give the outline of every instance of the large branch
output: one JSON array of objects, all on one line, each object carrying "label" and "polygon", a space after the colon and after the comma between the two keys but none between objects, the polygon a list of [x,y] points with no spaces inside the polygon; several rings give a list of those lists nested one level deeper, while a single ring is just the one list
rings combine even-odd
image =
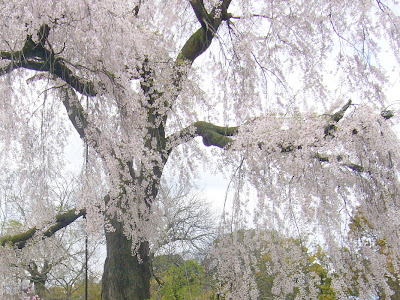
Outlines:
[{"label": "large branch", "polygon": [[10,236],[10,235],[3,236],[0,240],[0,245],[3,246],[10,245],[20,249],[24,248],[29,240],[33,238],[35,235],[39,235],[43,238],[49,237],[53,235],[61,229],[66,227],[80,217],[86,215],[86,210],[82,209],[78,211],[76,209],[72,209],[66,212],[56,215],[56,223],[45,230],[41,230],[36,228],[36,226],[31,228],[25,232]]},{"label": "large branch", "polygon": [[50,28],[46,25],[41,27],[38,33],[39,40],[36,42],[33,40],[31,35],[28,35],[22,49],[18,51],[0,51],[0,58],[4,60],[9,60],[10,64],[4,67],[0,68],[0,75],[6,74],[17,68],[23,68],[38,71],[47,72],[63,80],[75,90],[80,93],[87,96],[93,96],[98,95],[93,82],[84,79],[74,74],[73,70],[68,67],[63,59],[55,55],[53,51],[47,49],[45,45]]},{"label": "large branch", "polygon": [[[190,3],[197,18],[201,25],[200,29],[193,33],[186,42],[180,51],[174,63],[174,72],[171,78],[172,79],[171,83],[174,91],[165,102],[165,106],[171,107],[178,96],[182,88],[182,83],[186,77],[187,71],[197,57],[207,50],[216,34],[217,31],[223,20],[227,19],[228,14],[226,13],[231,1],[232,0],[224,0],[219,6],[214,8],[209,14],[205,8],[202,0],[189,0]],[[140,71],[143,80],[141,83],[141,88],[143,92],[148,98],[148,102],[151,106],[164,93],[153,88],[155,87],[152,66],[146,58]]]},{"label": "large branch", "polygon": [[331,114],[330,119],[328,123],[324,128],[324,132],[325,136],[329,136],[330,134],[332,137],[332,132],[336,131],[337,127],[336,128],[336,123],[337,123],[343,118],[345,113],[350,106],[351,106],[352,102],[351,100],[347,100],[349,101],[339,110],[332,115]]},{"label": "large branch", "polygon": [[[217,31],[223,20],[227,20],[227,10],[232,0],[224,0],[208,14],[202,0],[189,0],[196,16],[202,27],[191,35],[182,48],[177,57],[174,63],[174,72],[172,76],[172,82],[175,92],[172,93],[165,105],[170,108],[179,94],[182,88],[182,83],[186,77],[188,67],[190,67],[196,58],[208,49]],[[179,133],[168,138],[166,144],[168,144],[167,149],[168,154],[177,144],[182,143],[182,137],[184,140],[191,139],[196,136],[203,136],[203,140],[204,144],[209,146],[213,145],[223,148],[227,147],[231,140],[227,137],[234,134],[229,134],[230,128],[227,135],[225,131],[228,128],[215,126],[211,123],[201,122],[196,123]],[[149,96],[148,102],[150,105],[163,94],[156,90],[152,89],[154,85],[151,67],[145,62],[145,67],[142,71],[143,83],[141,87],[145,95]],[[164,130],[163,125],[166,121],[166,117],[164,116],[159,129]],[[151,115],[157,114],[157,111],[150,109]],[[195,133],[191,132],[193,127],[196,128]]]},{"label": "large branch", "polygon": [[[38,33],[39,42],[35,42],[29,34],[21,50],[13,52],[5,51],[0,51],[0,58],[11,61],[8,65],[0,69],[0,76],[9,73],[14,69],[23,68],[43,72],[47,72],[60,78],[66,82],[72,89],[84,95],[91,96],[95,96],[97,93],[94,88],[94,84],[75,75],[65,64],[61,58],[57,58],[53,51],[46,49],[45,44],[51,28],[43,24]],[[83,140],[85,137],[85,131],[89,125],[87,118],[87,114],[75,95],[71,98],[69,94],[68,89],[64,89],[63,102],[69,117],[74,127]]]},{"label": "large branch", "polygon": [[176,63],[178,65],[184,64],[184,65],[193,63],[195,59],[208,49],[222,21],[228,18],[227,10],[232,0],[224,0],[219,6],[215,8],[208,14],[203,4],[203,0],[190,0],[191,5],[197,18],[201,24],[201,28],[196,31],[187,41],[182,48],[177,58]]},{"label": "large branch", "polygon": [[[172,92],[167,99],[164,100],[165,107],[171,108],[182,89],[182,84],[186,77],[188,68],[191,66],[195,59],[208,49],[222,21],[228,18],[227,10],[230,4],[231,0],[224,0],[219,6],[214,8],[210,13],[207,12],[202,0],[189,0],[190,3],[197,18],[202,27],[192,34],[181,49],[174,63],[174,71],[171,77]],[[150,107],[165,93],[154,88],[155,84],[155,80],[151,64],[149,62],[146,58],[140,71],[142,79],[141,84],[141,89],[148,99],[147,101]],[[157,114],[157,110],[150,108],[149,112],[152,114]],[[162,115],[163,123],[166,123],[166,116]]]},{"label": "large branch", "polygon": [[[167,139],[168,151],[171,152],[174,147],[187,142],[199,136],[203,137],[203,142],[205,146],[215,146],[224,149],[228,149],[234,141],[234,136],[239,132],[240,126],[232,127],[223,127],[215,125],[214,124],[202,121],[198,121],[176,133],[170,135]],[[330,117],[324,129],[325,138],[335,138],[334,132],[337,130],[337,123],[341,120],[352,103],[350,99],[343,107],[333,114]],[[366,171],[364,167],[350,162],[343,162],[341,156],[339,156],[332,158],[328,156],[315,153],[314,158],[322,162],[329,162],[335,160],[345,167],[357,172],[361,173]],[[302,148],[302,145],[290,145],[285,147],[280,146],[280,151],[283,153],[290,153]],[[257,145],[262,149],[262,141]]]},{"label": "large branch", "polygon": [[[78,99],[76,94],[72,91],[67,88],[63,88],[63,99],[62,101],[67,112],[69,118],[76,131],[77,131],[82,140],[86,139],[86,134],[85,130],[88,130],[89,126],[89,122],[87,118],[87,113]],[[97,128],[98,134],[100,136],[100,132]],[[97,148],[97,142],[96,145],[91,145]],[[70,93],[72,93],[72,98],[70,94]]]},{"label": "large branch", "polygon": [[[100,153],[99,140],[102,135],[100,130],[89,122],[86,111],[81,104],[75,92],[88,96],[96,96],[97,93],[92,82],[79,77],[67,66],[62,58],[56,56],[53,51],[46,48],[47,39],[50,31],[50,27],[44,24],[38,31],[38,40],[36,43],[29,34],[21,50],[13,52],[7,51],[0,51],[0,58],[11,61],[8,65],[0,68],[0,76],[9,73],[15,69],[22,68],[44,72],[54,75],[67,83],[70,88],[63,88],[63,98],[62,100],[68,114],[69,119],[82,140],[86,140],[102,157],[105,153]],[[117,159],[122,169],[129,169],[130,174],[133,174],[132,169],[116,155],[114,149],[108,149],[111,156]]]},{"label": "large branch", "polygon": [[230,145],[233,141],[232,137],[238,132],[239,127],[223,127],[215,125],[214,124],[202,121],[198,121],[191,125],[172,135],[167,138],[167,146],[170,151],[175,147],[192,139],[199,136],[203,137],[203,141],[204,145],[209,146],[214,146],[225,149]]},{"label": "large branch", "polygon": [[[95,96],[97,93],[92,82],[83,79],[74,74],[72,70],[65,64],[63,59],[55,55],[53,51],[46,48],[47,39],[51,28],[47,25],[42,25],[38,32],[38,41],[36,42],[33,40],[31,35],[28,35],[22,49],[18,51],[0,51],[0,59],[7,60],[11,62],[6,66],[0,68],[0,76],[9,73],[14,69],[23,68],[42,72],[46,72],[59,78],[66,82],[73,90],[88,96]],[[71,99],[68,89],[63,89],[64,93],[63,102],[69,117],[74,127],[82,139],[86,138],[85,130],[89,128],[89,123],[87,119],[87,114],[74,93]]]},{"label": "large branch", "polygon": [[[239,126],[231,127],[223,127],[215,125],[214,124],[202,121],[198,121],[176,133],[168,137],[167,141],[170,149],[178,145],[186,142],[198,136],[202,136],[204,145],[209,146],[216,146],[220,148],[227,148],[233,143],[233,136],[237,134],[239,130]],[[324,128],[325,136],[332,135],[332,132],[336,130],[336,123],[340,121],[343,118],[344,114],[351,105],[351,100],[349,100],[341,109],[332,115],[331,115],[328,123]],[[287,153],[301,148],[301,145],[293,145],[286,147],[281,147],[281,152]]]},{"label": "large branch", "polygon": [[212,23],[209,15],[207,12],[207,11],[204,6],[203,0],[189,0],[190,3],[194,11],[197,18],[201,25],[201,26],[206,28],[208,25]]},{"label": "large branch", "polygon": [[[101,157],[107,159],[106,156],[109,155],[118,161],[121,171],[120,176],[123,181],[127,182],[127,179],[130,183],[134,178],[134,172],[131,161],[126,161],[118,156],[114,148],[110,147],[111,143],[107,143],[108,139],[104,137],[100,129],[89,122],[86,110],[84,109],[77,96],[74,90],[70,88],[63,88],[63,103],[69,118],[76,131],[77,131],[82,140],[86,141],[88,145],[94,149]],[[123,171],[128,171],[130,178],[124,178]],[[106,147],[100,147],[101,142]]]}]

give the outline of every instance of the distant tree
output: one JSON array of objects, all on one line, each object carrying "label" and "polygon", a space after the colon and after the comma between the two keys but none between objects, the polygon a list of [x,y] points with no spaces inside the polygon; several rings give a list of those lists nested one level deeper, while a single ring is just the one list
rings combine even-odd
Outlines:
[{"label": "distant tree", "polygon": [[[354,254],[348,256],[348,263],[351,267],[353,278],[351,286],[353,287],[355,295],[363,297],[363,291],[358,291],[357,286],[357,282],[369,282],[370,270],[373,267],[374,259],[387,267],[385,274],[385,280],[378,281],[375,289],[376,295],[381,299],[391,299],[395,300],[400,299],[400,282],[397,274],[397,270],[400,266],[400,262],[393,253],[397,253],[397,249],[393,249],[390,242],[391,236],[382,236],[380,232],[375,229],[362,211],[357,210],[350,224],[349,238],[351,242],[352,252],[349,248],[346,252]],[[358,257],[363,258],[359,260],[354,258]],[[371,280],[379,280],[377,277]]]},{"label": "distant tree", "polygon": [[[158,230],[158,234],[153,242],[153,257],[152,270],[154,278],[151,285],[152,299],[186,299],[190,298],[201,299],[209,299],[215,292],[211,277],[196,259],[203,259],[208,255],[209,247],[216,235],[216,225],[215,216],[211,211],[211,207],[199,192],[188,186],[181,187],[171,186],[171,184],[164,183],[161,187],[156,207],[161,220]],[[191,257],[192,259],[186,259],[182,257]]]},{"label": "distant tree", "polygon": [[157,255],[164,254],[173,254],[178,253],[185,254],[189,254],[193,256],[204,256],[215,237],[217,224],[216,219],[217,216],[211,211],[211,206],[200,192],[188,186],[180,187],[175,187],[167,184],[163,184],[160,189],[158,200],[155,204],[160,218],[158,232],[153,241],[153,254]]},{"label": "distant tree", "polygon": [[[85,272],[84,265],[85,255],[85,222],[80,221],[62,230],[57,235],[52,236],[41,243],[35,243],[30,246],[30,251],[24,255],[19,255],[19,260],[13,264],[12,270],[17,273],[20,279],[33,288],[32,292],[40,298],[45,300],[52,295],[47,292],[49,287],[60,286],[64,288],[66,292],[65,296],[70,297],[79,287],[78,282],[82,282]],[[0,184],[4,194],[0,196],[0,200],[4,209],[4,213],[0,219],[2,226],[2,235],[7,236],[20,232],[29,227],[29,212],[24,205],[25,199],[21,196],[18,182],[8,180]],[[67,211],[72,206],[76,206],[76,195],[78,187],[74,179],[62,178],[62,180],[53,183],[49,192],[54,200],[52,207],[53,211],[58,212]],[[102,241],[101,238],[89,243],[88,256],[92,263],[96,264],[95,255],[94,255]]]},{"label": "distant tree", "polygon": [[[63,291],[62,292],[67,299],[80,299],[84,297],[85,293],[85,272],[86,274],[85,265],[86,254],[85,251],[85,235],[81,232],[81,236],[75,245],[71,245],[68,240],[58,249],[64,253],[63,258],[57,265],[56,263],[48,277],[46,298],[52,299],[56,297],[52,293],[53,290]],[[88,241],[88,276],[89,280],[88,285],[88,294],[92,300],[101,298],[95,296],[101,294],[101,284],[99,284],[101,276],[99,272],[99,263],[101,266],[102,260],[99,256],[99,248],[101,249],[104,243],[101,239],[97,241]],[[53,289],[57,287],[59,289]]]},{"label": "distant tree", "polygon": [[178,300],[183,299],[209,299],[215,295],[215,291],[211,285],[212,278],[208,277],[204,267],[195,260],[184,260],[180,255],[162,255],[154,258],[153,267],[155,274],[155,279],[152,285],[153,294],[152,299],[174,299]]},{"label": "distant tree", "polygon": [[[312,1],[296,0],[131,0],[62,0],[58,1],[16,0],[0,2],[0,136],[0,175],[15,174],[28,212],[25,231],[0,237],[0,293],[11,293],[15,278],[8,271],[23,255],[35,255],[25,247],[50,237],[85,214],[90,228],[101,218],[104,223],[107,253],[102,280],[102,299],[150,299],[151,259],[150,242],[156,233],[158,218],[154,211],[162,179],[177,178],[181,185],[192,184],[203,169],[225,172],[230,181],[221,227],[221,234],[231,233],[247,227],[276,230],[289,236],[311,235],[320,240],[336,272],[331,285],[338,297],[345,297],[351,271],[343,251],[347,243],[348,225],[356,208],[360,207],[373,227],[387,243],[394,261],[400,257],[399,218],[399,139],[393,130],[396,120],[396,101],[388,90],[399,73],[400,26],[398,4],[395,0]],[[71,167],[66,152],[75,146],[86,149],[81,171],[77,171],[81,188],[76,207],[55,213],[50,189],[56,180]],[[318,298],[318,278],[306,276],[308,269],[299,267],[307,261],[294,242],[284,249],[273,251],[291,258],[294,273],[281,257],[283,268],[278,269],[274,286],[284,294],[288,283],[297,285],[300,297]],[[378,255],[371,255],[365,280],[356,283],[360,295],[372,295],[387,282],[388,267]],[[257,287],[250,277],[252,263],[246,261],[239,277],[222,277],[221,282],[239,288],[232,297],[245,299],[257,297]],[[368,253],[349,247],[349,252],[361,266]],[[229,269],[232,264],[231,253],[221,250],[219,259]]]},{"label": "distant tree", "polygon": [[[53,300],[72,300],[85,299],[85,281],[80,280],[76,282],[72,287],[73,293],[69,294],[67,290],[62,287],[58,286],[54,286],[49,288],[49,295],[44,299]],[[88,281],[88,300],[97,300],[101,299],[101,283],[96,282],[97,280],[91,276]]]},{"label": "distant tree", "polygon": [[[328,269],[320,259],[323,254],[319,252],[314,254],[305,250],[305,254],[308,260],[303,271],[308,276],[313,276],[316,281],[315,286],[317,289],[317,299],[322,300],[333,300],[337,299],[331,284],[332,278],[331,280],[332,272],[330,275]],[[258,259],[257,264],[258,269],[255,273],[255,278],[259,295],[259,299],[275,299],[279,296],[274,293],[274,286],[275,276],[273,271],[274,267],[274,264],[269,254],[264,254]],[[294,290],[286,295],[284,299],[295,299],[298,294],[298,288],[294,288]],[[300,272],[297,270],[293,270],[293,272]]]},{"label": "distant tree", "polygon": [[[242,293],[246,293],[250,290],[259,299],[298,299],[299,295],[303,299],[308,298],[315,293],[317,299],[333,300],[337,299],[331,283],[334,271],[329,269],[328,262],[321,248],[317,247],[315,253],[308,250],[304,245],[307,241],[284,236],[274,231],[258,232],[254,230],[242,230],[219,238],[216,242],[215,249],[220,255],[215,255],[216,259],[214,272],[220,273],[218,277],[225,278],[219,292],[220,297],[229,299]],[[224,263],[221,259],[228,259],[223,252],[229,252],[231,265]],[[232,277],[241,277],[244,281],[233,284]],[[292,255],[295,249],[299,251],[296,255]],[[308,280],[314,282],[309,286]]]}]

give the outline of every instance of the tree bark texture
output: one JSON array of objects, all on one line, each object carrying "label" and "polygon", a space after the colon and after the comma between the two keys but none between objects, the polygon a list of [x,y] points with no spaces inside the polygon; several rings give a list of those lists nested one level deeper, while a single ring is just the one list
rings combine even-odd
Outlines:
[{"label": "tree bark texture", "polygon": [[149,243],[146,241],[141,243],[136,253],[132,253],[132,241],[127,239],[123,232],[123,225],[114,219],[112,222],[115,231],[111,232],[106,232],[106,236],[107,258],[105,262],[102,283],[102,300],[142,300],[150,298],[150,288],[151,268],[149,252]]}]

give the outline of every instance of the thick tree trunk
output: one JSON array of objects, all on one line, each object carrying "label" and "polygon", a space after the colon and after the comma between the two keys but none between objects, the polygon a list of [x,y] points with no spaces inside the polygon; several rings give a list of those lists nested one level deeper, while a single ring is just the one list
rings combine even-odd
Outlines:
[{"label": "thick tree trunk", "polygon": [[137,254],[132,254],[132,242],[126,238],[123,232],[122,224],[113,222],[115,232],[106,232],[107,257],[105,263],[102,281],[102,300],[142,300],[150,298],[150,281],[151,275],[149,251],[149,242],[142,242]]}]

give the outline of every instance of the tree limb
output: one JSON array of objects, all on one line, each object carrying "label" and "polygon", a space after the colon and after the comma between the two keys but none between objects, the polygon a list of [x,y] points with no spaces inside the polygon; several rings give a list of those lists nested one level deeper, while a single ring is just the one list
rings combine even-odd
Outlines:
[{"label": "tree limb", "polygon": [[[185,143],[199,136],[203,137],[203,144],[206,146],[215,146],[226,150],[234,142],[233,137],[238,133],[240,126],[232,127],[223,127],[215,125],[214,124],[202,121],[198,121],[167,138],[167,142],[169,151],[172,151],[173,148],[183,143]],[[345,113],[352,104],[350,99],[343,107],[332,115],[331,116],[328,124],[324,128],[325,136],[329,135],[333,136],[330,132],[336,130],[336,125],[333,125],[338,122],[343,118]],[[366,171],[363,166],[349,162],[347,163],[342,163],[342,165],[354,171],[362,173]],[[281,153],[289,153],[302,148],[302,145],[295,146],[291,145],[286,147],[281,147]],[[315,158],[322,162],[328,162],[332,160],[329,157],[316,153]],[[339,162],[343,159],[339,156],[335,159]]]},{"label": "tree limb", "polygon": [[[39,42],[33,41],[32,36],[28,35],[24,44],[21,50],[16,52],[0,51],[0,58],[10,60],[10,64],[0,69],[0,75],[4,75],[18,68],[24,68],[41,72],[45,71],[65,81],[71,87],[71,91],[63,87],[63,97],[62,101],[67,111],[69,119],[78,133],[82,140],[88,141],[90,145],[98,152],[99,148],[98,140],[101,135],[101,131],[97,128],[90,128],[90,124],[87,117],[87,113],[79,101],[76,96],[75,91],[87,96],[96,96],[97,92],[94,87],[94,83],[81,78],[75,75],[71,69],[67,67],[63,59],[56,56],[53,51],[46,49],[45,46],[51,28],[46,24],[41,26],[38,32]],[[126,167],[120,158],[117,157],[114,150],[110,149],[111,156],[117,159],[121,166]],[[87,130],[90,130],[93,136],[87,137]]]},{"label": "tree limb", "polygon": [[[82,106],[77,97],[71,99],[68,88],[63,88],[63,97],[62,101],[67,112],[69,118],[75,129],[78,133],[82,140],[84,140],[86,136],[85,130],[89,127],[89,123],[87,119],[87,113]],[[76,96],[75,94],[72,96]]]},{"label": "tree limb", "polygon": [[348,108],[350,107],[352,103],[351,98],[342,108],[331,116],[332,121],[337,122],[339,122],[343,117]]},{"label": "tree limb", "polygon": [[195,32],[186,42],[178,55],[176,62],[177,65],[181,65],[192,64],[197,57],[207,50],[210,44],[223,20],[226,20],[227,16],[227,10],[232,0],[224,0],[218,7],[214,8],[210,14],[208,14],[204,7],[202,0],[190,0],[190,3],[202,27]]},{"label": "tree limb", "polygon": [[14,236],[7,235],[0,238],[0,245],[2,246],[11,245],[19,249],[24,248],[29,240],[35,236],[35,234],[41,234],[43,239],[51,236],[61,229],[64,228],[76,220],[80,217],[86,215],[86,210],[82,209],[78,211],[75,209],[71,209],[64,213],[57,214],[55,218],[56,218],[56,223],[48,228],[48,229],[43,231],[36,228],[36,226],[29,229],[25,232],[13,235]]},{"label": "tree limb", "polygon": [[335,123],[337,123],[343,118],[345,113],[350,106],[351,106],[352,102],[350,99],[341,109],[332,115],[330,116],[330,120],[326,126],[324,127],[324,131],[325,137],[328,136],[334,136],[332,131],[336,131],[337,127],[336,127]]},{"label": "tree limb", "polygon": [[189,0],[190,3],[194,11],[196,16],[202,27],[206,28],[208,25],[206,24],[211,24],[209,15],[208,14],[204,6],[203,0]]},{"label": "tree limb", "polygon": [[216,146],[220,148],[225,148],[229,146],[233,141],[230,137],[238,133],[238,127],[222,127],[203,121],[199,121],[194,124],[196,130],[196,134],[203,137],[203,141],[204,145],[209,146]]},{"label": "tree limb", "polygon": [[[90,147],[92,147],[100,156],[100,157],[104,158],[106,153],[118,161],[118,163],[122,171],[128,170],[131,177],[129,180],[133,180],[134,176],[134,171],[132,167],[132,162],[128,161],[125,161],[117,155],[116,151],[111,147],[105,147],[101,148],[99,142],[107,140],[102,134],[101,130],[90,123],[88,119],[87,113],[78,99],[76,94],[74,90],[68,87],[63,88],[63,97],[62,101],[67,112],[69,118],[72,124],[82,140],[86,141]],[[124,177],[121,172],[121,179]],[[72,97],[71,97],[70,93],[72,93]],[[105,144],[107,145],[107,141]],[[126,181],[126,177],[124,180]]]},{"label": "tree limb", "polygon": [[171,151],[172,149],[180,144],[187,142],[198,136],[202,136],[204,145],[209,146],[216,146],[224,149],[228,147],[234,141],[231,137],[237,134],[239,127],[223,127],[215,125],[214,124],[202,121],[199,121],[183,129],[179,132],[172,135],[167,138],[167,148]]},{"label": "tree limb", "polygon": [[[170,148],[172,148],[178,145],[186,142],[198,136],[202,136],[204,145],[209,146],[216,146],[222,148],[227,148],[233,141],[232,137],[238,133],[239,126],[233,127],[223,127],[215,125],[214,124],[202,121],[198,121],[167,138],[167,142]],[[332,115],[328,125],[324,129],[326,136],[332,129],[332,122],[336,123],[340,121],[351,104],[351,100],[349,100],[340,110]],[[281,152],[291,152],[297,149],[302,149],[301,145],[296,146],[292,145],[286,147],[281,147]]]},{"label": "tree limb", "polygon": [[73,71],[68,67],[67,67],[62,58],[56,56],[53,51],[46,49],[45,46],[50,29],[46,24],[40,29],[38,34],[39,40],[38,42],[33,41],[32,36],[28,35],[24,44],[21,50],[13,52],[7,51],[0,51],[0,58],[10,61],[10,65],[0,69],[0,76],[9,73],[13,70],[19,68],[23,68],[38,71],[45,71],[56,76],[64,81],[78,92],[87,96],[96,96],[97,94],[93,82],[86,80],[75,75]]},{"label": "tree limb", "polygon": [[[88,96],[96,96],[97,92],[94,87],[94,83],[86,80],[75,75],[73,71],[67,66],[62,58],[56,56],[52,50],[48,50],[45,46],[51,28],[46,24],[41,26],[38,32],[38,37],[39,41],[35,42],[29,34],[21,50],[13,52],[5,51],[0,51],[0,57],[6,60],[10,60],[10,64],[0,69],[0,75],[4,75],[18,68],[23,68],[43,72],[47,72],[63,80],[69,85],[70,89],[63,88],[63,97],[62,101],[67,111],[69,119],[82,140],[86,140],[100,155],[104,157],[104,148],[102,153],[100,149],[99,141],[102,134],[100,130],[89,122],[87,117],[87,113],[79,101],[75,92]],[[108,149],[110,155],[116,159],[120,165],[122,170],[127,169],[132,176],[134,170],[129,166],[129,162],[125,162],[116,155],[115,149]]]}]

